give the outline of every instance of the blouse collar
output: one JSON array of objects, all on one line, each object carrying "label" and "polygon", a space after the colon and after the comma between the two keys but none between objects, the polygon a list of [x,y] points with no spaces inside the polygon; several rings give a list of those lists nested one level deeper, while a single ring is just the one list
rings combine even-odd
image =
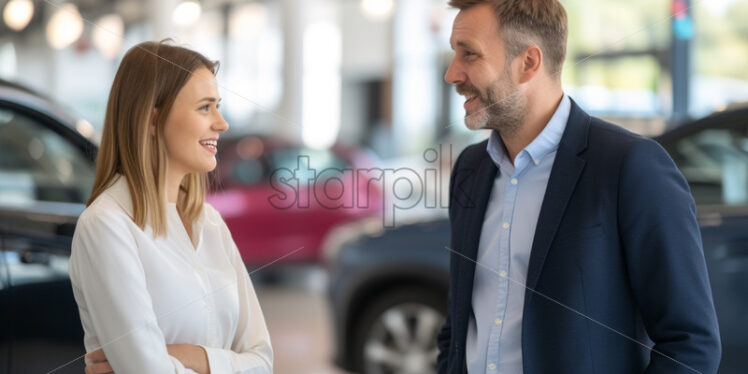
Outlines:
[{"label": "blouse collar", "polygon": [[[111,184],[104,193],[109,195],[128,215],[132,220],[134,217],[132,203],[129,189],[126,177],[123,175],[118,173]],[[202,230],[204,226],[204,222],[206,217],[205,205],[200,215],[193,225],[193,245],[198,246],[201,238],[202,238]],[[178,213],[176,208],[176,204],[167,203],[167,215],[177,215],[174,217],[179,218]],[[181,224],[181,220],[178,219],[175,221]],[[167,218],[168,221],[173,221],[168,218]]]}]

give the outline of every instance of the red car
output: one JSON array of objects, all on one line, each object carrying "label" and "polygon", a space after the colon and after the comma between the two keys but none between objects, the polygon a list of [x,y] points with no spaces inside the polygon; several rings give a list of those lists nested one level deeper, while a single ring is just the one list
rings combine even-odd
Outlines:
[{"label": "red car", "polygon": [[213,173],[218,185],[213,188],[207,199],[223,216],[247,266],[254,267],[274,262],[318,262],[322,260],[322,244],[333,228],[365,217],[380,216],[382,211],[382,188],[364,170],[375,167],[372,158],[360,149],[337,145],[328,150],[309,149],[283,140],[261,136],[244,136],[219,141],[218,166]]}]

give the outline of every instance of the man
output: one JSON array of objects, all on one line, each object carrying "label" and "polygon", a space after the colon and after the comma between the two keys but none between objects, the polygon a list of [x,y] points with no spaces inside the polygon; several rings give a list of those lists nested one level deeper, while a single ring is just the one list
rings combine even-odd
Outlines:
[{"label": "man", "polygon": [[491,129],[490,139],[466,148],[455,163],[451,180],[450,220],[452,229],[449,312],[438,339],[438,368],[440,373],[716,373],[722,348],[692,199],[687,183],[659,144],[588,115],[561,91],[560,74],[565,54],[567,23],[565,11],[558,0],[452,0],[450,4],[460,10],[453,24],[451,42],[455,55],[444,79],[465,96],[466,124],[470,129]]}]

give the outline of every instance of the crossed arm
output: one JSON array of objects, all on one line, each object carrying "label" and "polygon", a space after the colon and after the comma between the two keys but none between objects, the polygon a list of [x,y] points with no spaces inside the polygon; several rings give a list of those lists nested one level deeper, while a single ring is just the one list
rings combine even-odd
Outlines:
[{"label": "crossed arm", "polygon": [[[200,374],[210,374],[210,368],[206,351],[200,346],[188,344],[171,344],[167,346],[167,350],[170,356],[174,357],[182,363],[185,367],[194,371]],[[107,360],[102,348],[89,353],[85,357],[86,366],[84,374],[104,374],[115,373]]]},{"label": "crossed arm", "polygon": [[[89,372],[104,372],[108,369],[122,370],[126,368],[127,372],[226,373],[264,374],[272,372],[272,350],[269,336],[253,286],[233,241],[224,243],[231,246],[228,254],[236,276],[236,292],[239,297],[239,316],[229,348],[184,344],[168,345],[161,329],[148,292],[144,270],[137,253],[137,245],[121,221],[130,218],[115,212],[105,212],[95,215],[81,216],[73,240],[73,250],[70,263],[70,275],[84,330],[86,349],[91,351]],[[230,240],[230,234],[224,223],[225,240]],[[107,244],[106,250],[101,249],[102,241]],[[97,353],[98,347],[104,350]]]}]

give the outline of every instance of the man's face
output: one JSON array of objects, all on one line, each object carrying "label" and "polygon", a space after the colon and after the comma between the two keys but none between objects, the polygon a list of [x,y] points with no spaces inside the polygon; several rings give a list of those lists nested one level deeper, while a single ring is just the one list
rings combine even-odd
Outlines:
[{"label": "man's face", "polygon": [[518,87],[512,80],[511,61],[506,61],[505,48],[493,10],[489,4],[481,4],[460,11],[454,21],[450,44],[455,51],[455,55],[445,75],[445,81],[456,86],[457,92],[466,98],[464,106],[466,112],[465,123],[469,129],[496,129],[503,135],[510,135],[516,131],[524,118],[525,100]]}]

